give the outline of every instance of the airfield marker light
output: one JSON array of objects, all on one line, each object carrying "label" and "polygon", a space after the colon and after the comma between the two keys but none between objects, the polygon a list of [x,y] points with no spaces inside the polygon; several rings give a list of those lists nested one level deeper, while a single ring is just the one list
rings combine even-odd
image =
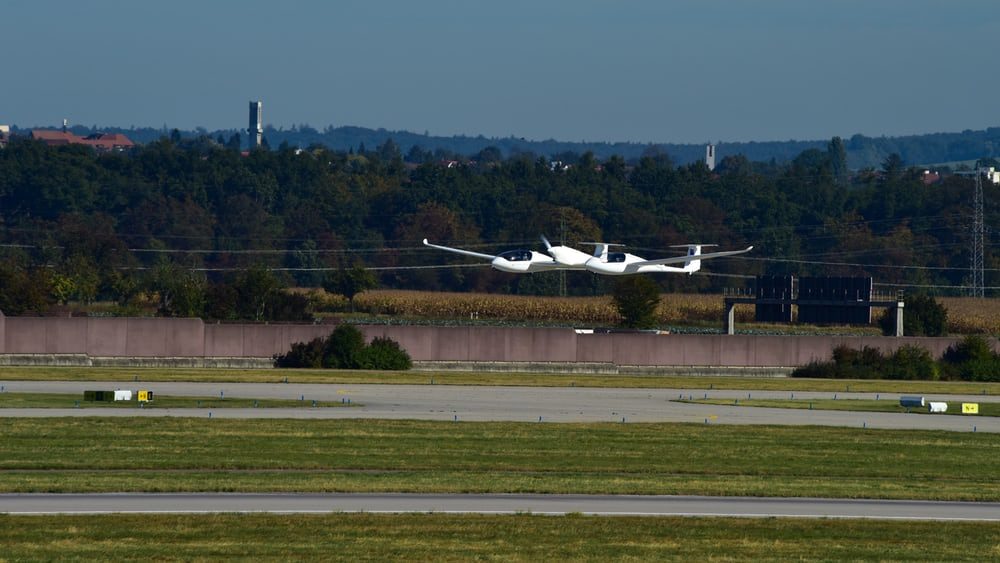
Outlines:
[{"label": "airfield marker light", "polygon": [[705,418],[704,421],[706,425],[709,424],[709,419],[707,418]]},{"label": "airfield marker light", "polygon": [[876,396],[876,400],[878,401],[880,397],[880,394],[877,393]]},{"label": "airfield marker light", "polygon": [[626,420],[625,421],[625,417],[622,417],[622,423],[624,424]]},{"label": "airfield marker light", "polygon": [[288,383],[288,379],[287,375],[284,379],[284,383],[286,384]]},{"label": "airfield marker light", "polygon": [[347,398],[347,404],[351,404],[351,399],[349,398]]},{"label": "airfield marker light", "polygon": [[703,398],[706,400],[707,400],[707,393],[705,393]]},{"label": "airfield marker light", "polygon": [[0,392],[4,392],[5,386],[0,385]]},{"label": "airfield marker light", "polygon": [[456,422],[457,422],[457,415],[454,415],[454,417],[453,421]]},{"label": "airfield marker light", "polygon": [[79,408],[79,401],[75,401],[75,408]]},{"label": "airfield marker light", "polygon": [[258,406],[258,401],[256,400],[254,400],[253,405],[254,408],[257,408]]},{"label": "airfield marker light", "polygon": [[197,407],[200,408],[201,406],[201,402],[199,399],[197,402]]},{"label": "airfield marker light", "polygon": [[220,399],[223,398],[224,398],[224,391],[222,390],[220,390]]},{"label": "airfield marker light", "polygon": [[209,411],[208,416],[208,418],[212,419],[212,413],[213,412]]},{"label": "airfield marker light", "polygon": [[863,428],[866,428],[867,426],[867,425],[866,421],[863,421]]},{"label": "airfield marker light", "polygon": [[977,430],[976,426],[974,424],[973,429],[974,434]]},{"label": "airfield marker light", "polygon": [[809,410],[813,410],[813,404],[811,401],[809,404]]},{"label": "airfield marker light", "polygon": [[538,422],[542,422],[542,416],[539,416],[538,421]]},{"label": "airfield marker light", "polygon": [[300,395],[300,401],[304,401],[304,395]]},{"label": "airfield marker light", "polygon": [[835,392],[833,399],[836,400],[837,400],[837,395]]},{"label": "airfield marker light", "polygon": [[790,399],[793,400],[794,400],[794,395],[793,391],[790,395]]}]

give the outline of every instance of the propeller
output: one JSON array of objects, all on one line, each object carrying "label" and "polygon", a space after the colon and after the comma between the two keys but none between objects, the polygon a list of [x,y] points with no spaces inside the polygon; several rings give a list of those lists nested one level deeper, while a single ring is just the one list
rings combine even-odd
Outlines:
[{"label": "propeller", "polygon": [[546,237],[545,235],[541,235],[541,239],[544,244],[546,248],[546,250],[551,250],[552,246],[549,241]]}]

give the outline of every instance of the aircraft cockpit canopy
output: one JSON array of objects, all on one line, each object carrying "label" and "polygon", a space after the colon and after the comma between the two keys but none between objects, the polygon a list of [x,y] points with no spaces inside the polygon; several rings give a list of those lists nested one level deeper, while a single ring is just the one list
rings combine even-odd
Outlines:
[{"label": "aircraft cockpit canopy", "polygon": [[622,252],[616,252],[612,253],[607,253],[607,262],[612,263],[621,263],[626,261],[626,253]]},{"label": "aircraft cockpit canopy", "polygon": [[530,261],[532,257],[532,252],[529,250],[511,250],[499,254],[498,257],[505,259],[511,262],[526,261]]}]

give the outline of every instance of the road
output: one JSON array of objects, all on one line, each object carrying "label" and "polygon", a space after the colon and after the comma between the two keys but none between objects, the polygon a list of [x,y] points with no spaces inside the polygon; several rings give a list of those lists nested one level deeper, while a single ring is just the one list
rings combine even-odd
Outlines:
[{"label": "road", "polygon": [[[217,396],[250,398],[303,399],[304,408],[135,409],[106,408],[28,409],[0,409],[0,417],[126,416],[153,416],[239,418],[368,418],[479,421],[565,422],[684,422],[705,424],[780,425],[812,425],[869,428],[1000,432],[1000,417],[989,417],[785,409],[676,403],[677,398],[753,398],[876,399],[875,393],[855,393],[652,389],[415,385],[213,383],[155,382],[84,382],[6,381],[1,383],[5,392],[81,393],[86,389],[149,389],[160,395]],[[959,395],[927,395],[928,400],[946,400],[951,408],[957,410],[960,402],[999,402],[999,396]],[[307,408],[311,400],[352,402],[356,406],[349,408]],[[898,399],[899,394],[879,393],[879,399]]]},{"label": "road", "polygon": [[782,517],[1000,521],[1000,503],[782,498],[605,495],[451,494],[307,494],[165,493],[157,494],[0,494],[0,513],[19,514],[193,513],[246,512],[297,513],[364,512],[410,513],[557,514],[577,513],[597,515]]}]

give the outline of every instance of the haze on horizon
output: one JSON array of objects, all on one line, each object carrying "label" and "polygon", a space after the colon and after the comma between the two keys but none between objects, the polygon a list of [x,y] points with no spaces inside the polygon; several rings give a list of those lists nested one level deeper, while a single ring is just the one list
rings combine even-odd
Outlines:
[{"label": "haze on horizon", "polygon": [[237,1],[141,3],[96,0],[87,2],[14,0],[4,4],[5,59],[0,96],[0,122],[24,127],[57,125],[64,118],[81,125],[225,129],[246,128],[248,99],[263,99],[265,122],[276,127],[346,125],[451,135],[594,141],[682,143],[823,139],[851,135],[889,136],[984,128],[1000,124],[1000,75],[993,64],[1000,14],[988,0],[849,0],[821,3],[792,0],[622,0],[566,0],[471,3],[453,0],[300,2]]}]

